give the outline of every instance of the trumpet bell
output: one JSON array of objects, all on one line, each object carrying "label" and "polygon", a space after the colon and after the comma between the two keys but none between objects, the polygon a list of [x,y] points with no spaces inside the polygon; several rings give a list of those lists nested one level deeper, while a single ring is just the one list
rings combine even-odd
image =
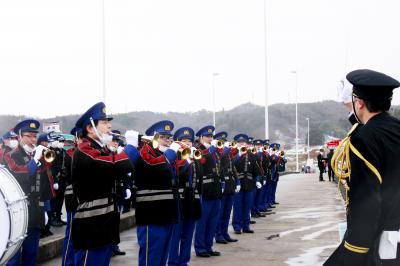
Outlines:
[{"label": "trumpet bell", "polygon": [[217,148],[220,149],[224,147],[224,142],[222,140],[218,140],[217,143]]},{"label": "trumpet bell", "polygon": [[193,154],[193,158],[196,160],[200,160],[202,158],[202,154],[200,150],[196,149],[197,150],[194,150]]},{"label": "trumpet bell", "polygon": [[240,150],[241,153],[243,154],[247,152],[247,148],[245,147],[241,147]]},{"label": "trumpet bell", "polygon": [[180,152],[181,154],[181,158],[182,160],[186,160],[190,157],[191,153],[191,152],[190,148],[186,148],[184,149]]},{"label": "trumpet bell", "polygon": [[230,147],[233,148],[237,148],[237,142],[236,141],[232,141],[230,144]]},{"label": "trumpet bell", "polygon": [[56,158],[56,152],[52,150],[48,149],[44,151],[43,156],[45,161],[49,163],[53,162]]}]

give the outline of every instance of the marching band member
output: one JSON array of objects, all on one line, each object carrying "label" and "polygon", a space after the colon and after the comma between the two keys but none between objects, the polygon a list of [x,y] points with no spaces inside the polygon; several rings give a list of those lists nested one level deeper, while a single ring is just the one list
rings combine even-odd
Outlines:
[{"label": "marching band member", "polygon": [[41,145],[36,147],[37,136],[40,125],[39,121],[32,119],[27,119],[18,123],[14,128],[14,133],[19,136],[19,145],[13,150],[6,154],[5,159],[7,166],[11,173],[16,179],[27,197],[28,203],[28,228],[27,235],[23,242],[22,246],[14,256],[7,263],[8,266],[17,266],[22,265],[27,266],[36,265],[40,234],[40,230],[44,228],[45,220],[45,215],[43,207],[44,203],[40,201],[40,181],[39,166],[45,162],[42,159],[45,147]]},{"label": "marching band member", "polygon": [[[113,246],[119,243],[119,222],[120,216],[112,192],[116,176],[133,171],[133,163],[138,159],[139,155],[138,151],[131,145],[127,145],[124,151],[119,154],[111,154],[106,145],[112,140],[112,136],[109,134],[111,130],[111,118],[107,116],[104,102],[101,102],[94,105],[80,117],[76,124],[77,127],[82,129],[82,141],[74,152],[72,164],[72,176],[73,192],[77,199],[79,204],[72,222],[72,232],[73,246],[75,250],[75,265],[109,265]],[[137,137],[136,144],[133,140],[132,144],[137,145]]]},{"label": "marching band member", "polygon": [[195,233],[195,244],[194,244],[196,255],[200,257],[220,256],[220,252],[212,250],[213,242],[218,222],[218,217],[222,195],[218,165],[215,159],[214,154],[216,150],[216,141],[212,139],[215,128],[212,126],[205,126],[199,130],[196,134],[199,139],[199,145],[197,148],[201,150],[203,156],[201,160],[203,171],[202,211],[202,216],[197,223]]},{"label": "marching band member", "polygon": [[17,134],[14,132],[10,130],[11,131],[7,131],[2,137],[3,144],[1,149],[0,150],[0,165],[4,165],[5,164],[4,160],[5,154],[9,152],[18,146]]},{"label": "marching band member", "polygon": [[239,134],[234,137],[234,139],[238,144],[239,153],[235,161],[235,166],[238,172],[238,176],[240,180],[240,191],[235,196],[234,202],[233,213],[232,225],[236,234],[247,233],[254,233],[254,231],[250,229],[250,216],[251,208],[254,196],[253,192],[255,188],[255,180],[259,173],[254,159],[249,153],[247,147],[248,140],[248,136],[244,134]]},{"label": "marching band member", "polygon": [[260,203],[258,207],[261,212],[269,212],[272,210],[268,209],[268,188],[271,184],[271,178],[270,163],[269,144],[269,140],[264,140],[262,150],[262,162],[261,166],[263,169],[264,173],[264,177],[263,186],[261,190],[261,198]]},{"label": "marching band member", "polygon": [[261,213],[261,211],[259,208],[262,199],[262,195],[264,179],[265,174],[263,166],[263,161],[264,159],[262,147],[264,142],[260,139],[258,139],[253,141],[254,148],[256,153],[253,155],[256,162],[257,167],[259,170],[260,174],[258,177],[256,184],[256,189],[254,192],[254,199],[251,213],[253,214],[251,216],[256,218],[261,217],[265,217],[265,214]]},{"label": "marching band member", "polygon": [[[154,136],[150,140],[142,136],[143,145],[140,151],[140,156],[138,161],[135,166],[135,186],[137,187],[136,198],[136,213],[137,235],[139,247],[139,266],[158,265],[165,265],[167,261],[174,224],[178,223],[179,217],[179,193],[177,187],[178,186],[173,167],[177,156],[176,152],[182,147],[175,142],[171,144],[170,138],[172,134],[173,124],[171,121],[165,120],[156,123],[146,130],[147,137]],[[158,141],[155,137],[159,136]]]},{"label": "marching band member", "polygon": [[236,242],[239,240],[231,238],[228,232],[229,222],[233,205],[234,195],[235,195],[236,183],[238,179],[237,173],[231,153],[230,149],[229,144],[226,140],[228,134],[225,132],[222,132],[215,134],[214,139],[219,140],[225,141],[222,158],[221,159],[221,177],[224,183],[224,187],[218,224],[215,238],[217,243],[226,244],[229,242]]},{"label": "marching band member", "polygon": [[[186,155],[179,152],[175,167],[179,186],[179,190],[181,197],[179,212],[179,223],[175,224],[174,226],[168,260],[168,265],[178,265],[183,266],[188,265],[190,259],[192,240],[196,222],[201,216],[201,204],[199,191],[201,187],[201,180],[202,176],[200,172],[198,158],[184,158]],[[176,131],[173,137],[174,141],[178,141],[184,144],[186,147],[191,148],[194,140],[194,130],[188,127],[182,127]]]},{"label": "marching band member", "polygon": [[53,209],[53,217],[50,218],[51,224],[54,226],[59,226],[66,225],[66,222],[61,219],[62,213],[62,208],[64,201],[64,195],[66,187],[65,182],[65,177],[66,173],[65,162],[66,153],[64,149],[65,138],[59,133],[54,134],[55,139],[52,143],[51,149],[55,150],[56,157],[52,165],[52,170],[54,179],[56,196],[52,201]]},{"label": "marching band member", "polygon": [[279,204],[275,199],[276,190],[279,179],[278,165],[279,161],[279,152],[280,144],[276,143],[272,143],[269,147],[273,149],[272,150],[270,157],[271,167],[271,184],[268,188],[268,203],[267,208],[275,208],[275,206],[273,205]]},{"label": "marching band member", "polygon": [[65,235],[63,244],[62,259],[62,266],[74,266],[74,250],[72,238],[71,234],[72,228],[71,224],[77,208],[78,204],[77,198],[73,195],[72,178],[71,174],[72,160],[73,155],[77,147],[81,142],[81,128],[74,127],[69,133],[74,136],[74,148],[69,149],[66,151],[65,162],[65,167],[66,171],[65,176],[65,181],[66,189],[64,195],[65,208],[67,213],[67,224],[65,230]]},{"label": "marching band member", "polygon": [[[40,169],[40,201],[44,203],[44,210],[49,218],[52,216],[51,200],[55,198],[56,194],[54,184],[53,174],[51,170],[53,161],[47,161],[39,167]],[[41,145],[45,147],[49,147],[49,143],[53,140],[51,135],[47,133],[43,133],[39,135],[37,142],[37,146]],[[41,238],[49,236],[54,234],[50,230],[50,220],[45,225],[44,229],[41,230]]]}]

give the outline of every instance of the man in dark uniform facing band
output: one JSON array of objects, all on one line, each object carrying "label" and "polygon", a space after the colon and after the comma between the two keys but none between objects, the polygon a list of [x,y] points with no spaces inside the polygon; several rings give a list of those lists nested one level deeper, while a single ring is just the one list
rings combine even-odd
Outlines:
[{"label": "man in dark uniform facing band", "polygon": [[[356,124],[338,148],[333,160],[332,164],[334,169],[341,181],[346,182],[348,187],[347,224],[347,229],[342,242],[338,248],[324,264],[328,266],[347,265],[355,266],[384,265],[400,265],[399,231],[400,227],[400,166],[398,162],[400,157],[400,121],[388,114],[394,89],[400,86],[398,81],[384,74],[370,70],[356,70],[348,74],[347,78],[353,86],[353,93],[352,98],[354,113],[360,124]],[[335,160],[343,156],[344,160]],[[343,164],[344,161],[350,165]]]}]

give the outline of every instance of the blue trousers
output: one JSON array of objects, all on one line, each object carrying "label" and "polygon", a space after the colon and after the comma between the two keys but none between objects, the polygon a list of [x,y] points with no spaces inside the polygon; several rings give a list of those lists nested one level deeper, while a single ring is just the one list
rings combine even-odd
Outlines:
[{"label": "blue trousers", "polygon": [[266,183],[266,184],[262,186],[260,193],[260,197],[257,208],[258,208],[259,211],[265,211],[267,208],[266,204],[267,200],[266,197],[267,193],[268,183]]},{"label": "blue trousers", "polygon": [[235,231],[248,230],[250,229],[250,215],[251,207],[253,203],[254,194],[254,190],[250,191],[240,191],[239,193],[235,194],[234,200],[232,225]]},{"label": "blue trousers", "polygon": [[267,210],[270,206],[269,200],[270,196],[271,185],[271,181],[267,181],[267,182],[263,187],[262,189],[264,190],[261,203],[261,210]]},{"label": "blue trousers", "polygon": [[255,214],[260,211],[259,209],[259,205],[261,201],[262,187],[259,189],[255,189],[254,193],[253,193],[254,195],[252,208],[251,213],[254,214]]},{"label": "blue trousers", "polygon": [[225,240],[230,239],[230,237],[228,233],[228,229],[230,217],[233,205],[234,198],[234,194],[229,194],[231,195],[224,195],[221,201],[221,207],[220,211],[219,220],[216,232],[216,237],[215,235],[216,240]]},{"label": "blue trousers", "polygon": [[268,203],[271,204],[275,203],[276,197],[275,198],[277,186],[278,181],[272,181],[270,186],[269,197]]},{"label": "blue trousers", "polygon": [[108,245],[103,247],[94,249],[82,250],[74,250],[75,265],[78,266],[107,266],[110,264],[110,260],[112,255],[112,245]]},{"label": "blue trousers", "polygon": [[29,228],[27,232],[27,236],[24,240],[21,247],[14,256],[10,259],[6,265],[9,266],[21,266],[19,265],[28,266],[35,266],[36,264],[37,257],[39,244],[40,234],[40,229],[34,228]]},{"label": "blue trousers", "polygon": [[139,266],[155,266],[166,265],[170,247],[171,240],[174,224],[166,224],[164,225],[141,225],[137,226],[137,235],[139,247]]},{"label": "blue trousers", "polygon": [[198,254],[212,251],[213,240],[215,235],[216,230],[219,218],[219,212],[221,203],[221,199],[210,200],[206,200],[202,199],[202,217],[197,221],[195,235],[195,243],[194,245],[196,254]]},{"label": "blue trousers", "polygon": [[74,260],[74,251],[72,241],[71,228],[72,230],[72,223],[75,212],[68,212],[67,215],[67,222],[63,246],[62,257],[62,266],[73,266],[75,265]]},{"label": "blue trousers", "polygon": [[180,223],[174,225],[170,248],[169,250],[168,265],[174,265],[185,266],[189,265],[190,258],[191,254],[191,248],[193,236],[194,231],[196,222],[195,220],[190,219],[188,220],[181,220]]}]

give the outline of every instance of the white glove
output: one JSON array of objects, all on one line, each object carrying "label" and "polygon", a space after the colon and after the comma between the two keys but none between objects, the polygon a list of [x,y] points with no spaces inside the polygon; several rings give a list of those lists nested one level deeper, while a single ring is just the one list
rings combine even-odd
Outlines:
[{"label": "white glove", "polygon": [[262,186],[260,182],[258,181],[257,180],[256,185],[257,189],[260,189]]},{"label": "white glove", "polygon": [[48,212],[44,212],[45,218],[45,224],[46,226],[49,220],[47,213]]},{"label": "white glove", "polygon": [[352,101],[352,90],[353,86],[345,77],[344,79],[340,81],[340,84],[338,88],[340,99],[343,103],[348,103]]},{"label": "white glove", "polygon": [[226,141],[224,144],[224,147],[230,148],[230,142]]},{"label": "white glove", "polygon": [[266,184],[266,180],[263,180],[262,185],[264,186]]},{"label": "white glove", "polygon": [[127,199],[131,198],[131,190],[130,189],[126,189],[126,194],[125,199]]},{"label": "white glove", "polygon": [[39,162],[43,155],[43,151],[47,149],[47,148],[42,145],[38,145],[35,149],[35,152],[34,159],[37,164]]},{"label": "white glove", "polygon": [[217,145],[218,140],[212,140],[211,143],[212,146],[216,147]]},{"label": "white glove", "polygon": [[241,186],[239,185],[237,185],[235,191],[236,193],[240,192]]},{"label": "white glove", "polygon": [[124,147],[120,146],[118,146],[117,150],[117,154],[120,154],[124,149]]},{"label": "white glove", "polygon": [[170,146],[169,148],[175,151],[176,153],[181,147],[181,145],[177,144],[179,143],[173,142]]},{"label": "white glove", "polygon": [[54,189],[57,190],[59,189],[59,184],[58,183],[54,183],[53,186]]},{"label": "white glove", "polygon": [[188,158],[187,161],[189,164],[192,162],[190,158]]},{"label": "white glove", "polygon": [[138,131],[131,130],[127,130],[125,134],[125,137],[126,143],[131,145],[135,147],[139,146],[138,145],[139,133]]}]

